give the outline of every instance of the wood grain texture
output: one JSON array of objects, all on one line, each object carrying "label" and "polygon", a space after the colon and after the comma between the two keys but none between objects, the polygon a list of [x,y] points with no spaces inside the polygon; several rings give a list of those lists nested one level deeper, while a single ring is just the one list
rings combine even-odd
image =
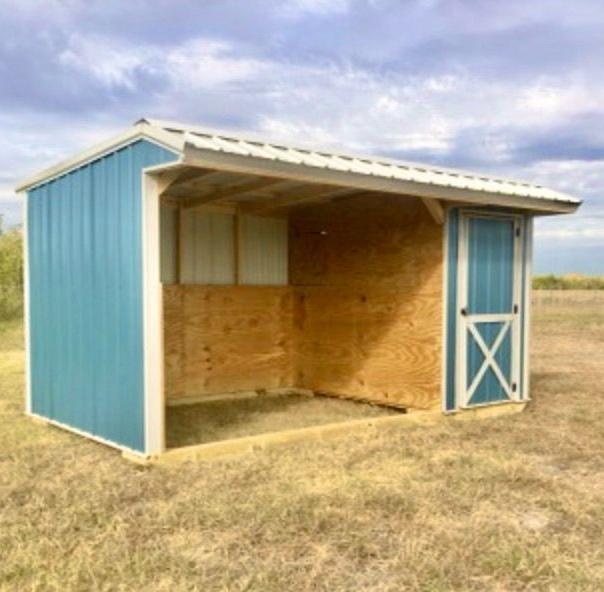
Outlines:
[{"label": "wood grain texture", "polygon": [[165,342],[166,390],[168,397],[184,397],[204,394],[249,390],[291,387],[293,380],[292,350],[293,304],[291,289],[286,287],[226,286],[205,286],[183,285],[164,288],[165,297]]},{"label": "wood grain texture", "polygon": [[440,403],[442,350],[442,226],[437,225],[420,200],[374,195],[366,195],[294,212],[290,217],[290,277],[295,293],[295,384],[302,388],[417,408],[437,407]]},{"label": "wood grain texture", "polygon": [[443,227],[435,223],[420,199],[372,194],[304,207],[290,213],[289,250],[290,285],[277,287],[243,286],[165,286],[165,324],[166,391],[168,397],[182,397],[253,389],[298,388],[421,409],[439,407],[441,398]]}]

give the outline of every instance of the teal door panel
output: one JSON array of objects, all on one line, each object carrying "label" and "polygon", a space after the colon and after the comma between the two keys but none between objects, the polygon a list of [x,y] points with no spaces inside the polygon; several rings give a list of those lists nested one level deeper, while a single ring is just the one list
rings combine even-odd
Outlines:
[{"label": "teal door panel", "polygon": [[512,217],[465,214],[463,218],[463,229],[460,240],[465,242],[459,252],[468,259],[463,267],[464,277],[460,279],[465,304],[459,312],[459,321],[463,354],[460,358],[464,378],[459,384],[461,401],[467,406],[479,405],[509,400],[515,396],[516,382],[513,374],[519,352],[515,351],[513,338],[519,313],[519,305],[515,302],[516,288],[516,245],[520,223],[517,218]]},{"label": "teal door panel", "polygon": [[468,223],[468,314],[508,313],[512,312],[513,303],[514,273],[514,220],[478,217],[474,218],[470,217]]}]

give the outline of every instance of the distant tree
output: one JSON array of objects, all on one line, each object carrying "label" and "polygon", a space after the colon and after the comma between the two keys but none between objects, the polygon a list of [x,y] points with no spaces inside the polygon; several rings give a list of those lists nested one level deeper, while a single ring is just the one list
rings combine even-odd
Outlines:
[{"label": "distant tree", "polygon": [[22,314],[23,298],[23,274],[22,251],[22,236],[20,232],[13,230],[2,233],[0,236],[0,319],[5,319],[16,318]]},{"label": "distant tree", "polygon": [[549,275],[535,276],[532,283],[533,289],[540,290],[600,290],[604,289],[604,276],[588,276],[577,274],[570,274],[562,276],[556,276],[550,273]]}]

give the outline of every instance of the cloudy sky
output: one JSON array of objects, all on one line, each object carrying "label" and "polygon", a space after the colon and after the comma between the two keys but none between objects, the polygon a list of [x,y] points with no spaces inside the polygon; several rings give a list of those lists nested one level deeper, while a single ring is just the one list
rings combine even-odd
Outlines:
[{"label": "cloudy sky", "polygon": [[0,211],[9,225],[20,222],[20,206],[12,190],[17,180],[114,133],[145,116],[244,130],[270,137],[460,167],[535,181],[581,197],[585,202],[578,214],[537,222],[536,271],[604,273],[604,5],[601,0],[505,0],[237,0],[0,0]]}]

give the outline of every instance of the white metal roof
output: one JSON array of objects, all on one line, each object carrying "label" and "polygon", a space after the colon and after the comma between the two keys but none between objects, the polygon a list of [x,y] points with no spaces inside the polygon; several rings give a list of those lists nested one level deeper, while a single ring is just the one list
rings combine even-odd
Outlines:
[{"label": "white metal roof", "polygon": [[212,130],[160,120],[148,119],[148,123],[163,130],[184,135],[184,142],[203,149],[271,160],[276,160],[304,166],[329,169],[392,178],[421,183],[479,191],[483,191],[576,203],[581,201],[565,194],[551,190],[537,184],[485,175],[459,170],[379,157],[372,157],[346,154],[330,151],[296,147],[288,143],[265,141],[257,138],[216,130]]},{"label": "white metal roof", "polygon": [[20,192],[76,166],[84,160],[90,160],[120,143],[139,137],[146,137],[180,153],[182,163],[204,162],[208,166],[255,174],[273,174],[305,180],[356,186],[369,189],[405,193],[416,193],[421,196],[463,201],[465,195],[470,202],[483,202],[499,205],[523,206],[552,211],[573,211],[582,201],[571,196],[534,184],[458,170],[384,158],[344,154],[332,151],[308,148],[221,131],[152,119],[142,119],[126,133],[75,158],[64,162],[25,181],[17,188]]}]

